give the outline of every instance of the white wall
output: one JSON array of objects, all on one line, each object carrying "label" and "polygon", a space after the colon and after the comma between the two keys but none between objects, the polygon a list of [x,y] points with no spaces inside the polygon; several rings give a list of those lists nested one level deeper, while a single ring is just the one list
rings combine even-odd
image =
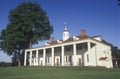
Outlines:
[{"label": "white wall", "polygon": [[[112,62],[111,50],[110,52],[111,48],[110,47],[102,44],[98,44],[96,47],[96,52],[97,50],[96,54],[97,52],[97,58],[98,66],[104,66],[108,68],[109,68],[113,67]],[[98,60],[102,57],[108,57],[108,59],[106,60]]]},{"label": "white wall", "polygon": [[[83,44],[82,49],[76,51],[76,59],[74,60],[74,56],[73,56],[73,45],[70,44],[69,46],[70,46],[70,48],[71,50],[70,51],[66,51],[66,48],[65,48],[66,46],[64,47],[64,61],[65,61],[65,56],[72,56],[72,65],[75,61],[77,66],[79,66],[79,59],[81,59],[81,64],[82,64],[82,62],[85,62],[83,63],[84,64],[84,66],[104,66],[109,68],[114,66],[112,66],[112,57],[111,57],[111,51],[110,51],[110,47],[107,45],[97,41],[94,41],[94,40],[88,40],[87,42],[84,42],[84,44],[83,43],[80,43]],[[60,58],[61,57],[61,47],[57,47],[54,49],[54,64],[56,64],[58,58],[59,59],[59,63],[61,64],[61,62],[60,61],[62,60]],[[51,49],[48,49],[46,50],[46,58],[48,58],[49,57],[49,63],[46,63],[46,65],[51,65],[52,64],[52,61],[51,61],[51,56],[53,56],[51,55]],[[41,65],[43,63],[43,54],[39,54],[38,58],[40,59],[38,61],[39,61],[39,65]],[[93,43],[96,45],[92,46],[92,48],[90,48],[90,50],[88,51],[88,48],[86,48],[86,46],[85,46],[87,43],[89,41],[91,45]],[[101,57],[108,57],[108,59],[104,61],[101,61],[99,60]],[[67,62],[67,63],[65,62],[65,65],[67,66],[67,65],[70,65],[70,63]],[[90,56],[88,57],[89,58],[89,61],[87,61],[87,55]],[[79,42],[78,41],[76,41],[77,44],[79,44]],[[84,53],[84,56],[81,55]],[[49,51],[47,51],[47,50],[49,50]],[[77,47],[77,45],[76,46]],[[47,53],[47,52],[49,52]],[[66,43],[65,43],[66,44]],[[86,43],[86,44],[85,43]],[[47,61],[47,60],[46,61]],[[42,63],[41,63],[42,62]]]},{"label": "white wall", "polygon": [[[95,47],[93,47],[88,51],[86,52],[84,56],[85,60],[85,66],[96,66],[96,56]],[[89,61],[87,61],[87,56],[88,54]]]}]

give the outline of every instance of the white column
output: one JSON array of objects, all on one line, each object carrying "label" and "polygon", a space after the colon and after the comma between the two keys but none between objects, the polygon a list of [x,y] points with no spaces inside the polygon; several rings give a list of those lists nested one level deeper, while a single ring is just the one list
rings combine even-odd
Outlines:
[{"label": "white column", "polygon": [[64,46],[61,47],[62,53],[61,52],[62,59],[62,66],[64,66]]},{"label": "white column", "polygon": [[46,49],[43,49],[43,66],[45,66],[46,54]]},{"label": "white column", "polygon": [[38,50],[36,50],[36,65],[38,65]]},{"label": "white column", "polygon": [[26,55],[27,57],[27,52],[25,50],[24,57],[24,66],[26,66],[26,57],[27,59]]},{"label": "white column", "polygon": [[54,48],[52,46],[52,54],[51,52],[52,56],[52,66],[54,66]]},{"label": "white column", "polygon": [[73,65],[76,66],[76,44],[74,44],[73,47],[73,59],[74,57],[73,61]]},{"label": "white column", "polygon": [[32,64],[32,49],[30,52],[30,57],[29,61],[30,63],[30,67]]},{"label": "white column", "polygon": [[90,46],[90,42],[87,42],[87,46],[88,50],[89,51],[91,47]]}]

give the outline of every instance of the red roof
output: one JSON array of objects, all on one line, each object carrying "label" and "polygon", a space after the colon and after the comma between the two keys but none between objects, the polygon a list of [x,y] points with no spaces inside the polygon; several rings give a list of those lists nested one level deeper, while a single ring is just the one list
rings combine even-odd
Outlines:
[{"label": "red roof", "polygon": [[48,42],[48,44],[52,45],[57,44],[57,41],[52,41],[54,42]]},{"label": "red roof", "polygon": [[98,59],[100,60],[105,60],[109,57],[102,57],[100,58]]},{"label": "red roof", "polygon": [[73,41],[73,38],[72,37],[64,41],[63,40],[63,44],[65,42],[69,42]]},{"label": "red roof", "polygon": [[[71,37],[66,40],[65,41],[61,40],[59,40],[63,42],[61,43],[70,42],[74,41],[72,37]],[[83,36],[79,35],[81,36],[75,36],[80,39],[78,40],[89,38],[89,36]],[[56,40],[52,42],[48,42],[48,44],[52,45],[57,44],[57,41]]]}]

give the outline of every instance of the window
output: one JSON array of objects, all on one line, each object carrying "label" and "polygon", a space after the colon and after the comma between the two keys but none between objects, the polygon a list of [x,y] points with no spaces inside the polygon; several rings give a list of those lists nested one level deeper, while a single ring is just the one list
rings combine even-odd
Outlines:
[{"label": "window", "polygon": [[85,49],[88,49],[87,45],[85,45]]},{"label": "window", "polygon": [[87,62],[89,62],[89,55],[87,53]]},{"label": "window", "polygon": [[65,61],[67,62],[71,62],[72,61],[72,57],[70,56],[65,56]]},{"label": "window", "polygon": [[68,46],[64,49],[67,51],[71,51],[71,46]]},{"label": "window", "polygon": [[78,45],[77,48],[77,50],[82,50],[82,46]]},{"label": "window", "polygon": [[73,61],[72,60],[72,57],[70,55],[69,57],[69,62]]}]

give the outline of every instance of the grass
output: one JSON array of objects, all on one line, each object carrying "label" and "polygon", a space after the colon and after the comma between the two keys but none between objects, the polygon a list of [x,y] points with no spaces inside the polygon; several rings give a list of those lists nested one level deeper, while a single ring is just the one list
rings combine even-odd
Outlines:
[{"label": "grass", "polygon": [[111,69],[96,67],[98,68],[92,67],[0,67],[0,79],[120,79],[120,69]]}]

